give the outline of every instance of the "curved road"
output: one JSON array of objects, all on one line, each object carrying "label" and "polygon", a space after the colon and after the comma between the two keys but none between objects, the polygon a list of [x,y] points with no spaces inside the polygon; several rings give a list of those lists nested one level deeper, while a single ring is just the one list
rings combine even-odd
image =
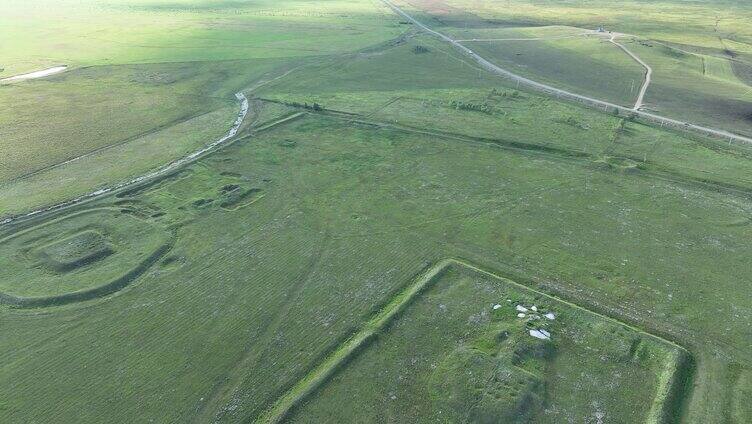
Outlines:
[{"label": "curved road", "polygon": [[125,187],[131,185],[166,174],[185,164],[193,161],[213,150],[218,146],[225,143],[236,135],[248,112],[249,108],[249,102],[243,92],[239,92],[234,95],[240,103],[240,109],[236,119],[231,127],[225,135],[219,139],[184,157],[176,160],[154,171],[121,183],[94,191],[65,202],[17,216],[12,216],[0,221],[0,226],[22,219],[28,218],[42,213],[65,208],[94,198],[99,196]]},{"label": "curved road", "polygon": [[723,130],[706,127],[634,109],[560,89],[523,77],[498,66],[490,62],[456,40],[444,34],[429,28],[394,4],[389,0],[380,0],[396,13],[428,33],[433,35],[449,43],[473,59],[482,67],[488,71],[505,77],[524,85],[560,98],[564,98],[580,102],[606,110],[619,111],[620,113],[633,114],[639,117],[662,125],[666,125],[697,132],[707,135],[744,143],[752,144],[752,138],[736,134]]},{"label": "curved road", "polygon": [[[234,122],[226,134],[219,139],[186,156],[173,161],[153,171],[135,178],[82,195],[67,201],[30,212],[18,215],[7,217],[0,216],[0,226],[41,214],[66,208],[114,191],[169,173],[177,168],[194,161],[227,142],[235,136],[243,123],[249,111],[250,103],[243,91],[251,93],[261,87],[285,77],[303,66],[302,65],[288,70],[282,74],[267,80],[262,80],[248,88],[235,94],[236,99],[240,102],[240,109]],[[64,163],[71,163],[74,159]]]},{"label": "curved road", "polygon": [[[454,39],[430,28],[420,22],[394,4],[389,0],[380,0],[387,6],[395,12],[428,33],[433,35],[449,43],[473,59],[482,67],[492,73],[503,76],[540,91],[548,93],[557,97],[577,101],[599,108],[615,110],[621,113],[631,113],[644,119],[656,123],[694,131],[707,135],[745,143],[752,144],[752,138],[746,137],[723,130],[715,129],[693,124],[646,112],[639,110],[652,74],[652,69],[629,50],[612,40],[616,44],[646,68],[647,74],[636,105],[630,108],[556,88],[521,76],[495,65]],[[242,123],[249,109],[249,102],[244,93],[240,92],[235,94],[241,106],[236,120],[226,135],[201,149],[187,156],[168,164],[157,170],[125,182],[89,193],[66,202],[20,215],[6,218],[0,221],[0,226],[46,212],[61,209],[157,176],[162,175],[198,158],[234,137]],[[276,78],[274,80],[285,76],[296,69],[295,68]],[[266,81],[250,89],[251,90],[272,81]]]},{"label": "curved road", "polygon": [[638,111],[644,104],[644,98],[648,87],[651,82],[652,74],[652,68],[635,54],[621,44],[616,41],[620,34],[612,34],[609,40],[612,43],[617,46],[642,66],[646,71],[643,83],[633,109]]}]

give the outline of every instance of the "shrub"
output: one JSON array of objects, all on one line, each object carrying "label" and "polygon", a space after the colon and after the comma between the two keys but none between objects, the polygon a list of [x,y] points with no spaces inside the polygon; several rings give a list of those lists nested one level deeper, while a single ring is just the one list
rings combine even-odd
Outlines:
[{"label": "shrub", "polygon": [[492,114],[494,112],[493,107],[485,103],[477,103],[467,102],[454,100],[450,102],[450,107],[459,110],[463,110],[480,112],[488,114]]}]

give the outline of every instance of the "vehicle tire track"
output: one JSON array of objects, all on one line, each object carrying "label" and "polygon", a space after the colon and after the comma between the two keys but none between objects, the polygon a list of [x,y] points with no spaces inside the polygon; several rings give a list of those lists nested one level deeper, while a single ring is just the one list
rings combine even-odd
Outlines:
[{"label": "vehicle tire track", "polygon": [[[192,422],[196,423],[219,422],[223,415],[223,407],[230,403],[247,376],[242,370],[252,370],[268,352],[265,346],[257,342],[249,346],[244,352],[241,357],[227,374],[227,378],[222,384],[215,388],[205,403],[203,403]],[[258,341],[269,340],[280,328],[292,308],[295,304],[324,257],[331,239],[330,231],[324,228],[320,246],[311,259],[303,274],[298,277],[288,293],[282,305],[270,319],[258,337]]]}]

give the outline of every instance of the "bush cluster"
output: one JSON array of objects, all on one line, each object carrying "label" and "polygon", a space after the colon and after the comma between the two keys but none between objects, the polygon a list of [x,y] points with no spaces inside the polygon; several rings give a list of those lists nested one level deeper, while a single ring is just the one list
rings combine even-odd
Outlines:
[{"label": "bush cluster", "polygon": [[295,107],[308,109],[312,110],[319,111],[323,110],[323,107],[319,104],[315,102],[314,103],[309,105],[307,102],[302,103],[298,102],[284,102],[285,105]]},{"label": "bush cluster", "polygon": [[467,102],[454,100],[450,102],[450,106],[455,109],[462,110],[475,111],[490,114],[494,112],[493,107],[485,103],[477,103]]},{"label": "bush cluster", "polygon": [[499,90],[495,88],[493,88],[491,92],[491,96],[509,97],[513,98],[517,98],[521,97],[521,95],[519,91],[514,90],[510,92],[508,92],[504,90]]}]

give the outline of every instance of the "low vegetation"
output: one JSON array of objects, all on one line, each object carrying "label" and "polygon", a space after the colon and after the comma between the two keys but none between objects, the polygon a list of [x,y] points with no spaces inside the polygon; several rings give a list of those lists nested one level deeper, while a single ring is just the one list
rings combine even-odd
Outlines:
[{"label": "low vegetation", "polygon": [[[81,207],[119,207],[145,223],[176,230],[176,242],[168,254],[118,295],[60,307],[34,319],[35,334],[24,331],[32,316],[24,309],[3,309],[8,325],[2,339],[9,355],[27,345],[38,346],[3,372],[20,386],[4,407],[9,420],[67,420],[76,415],[87,422],[104,413],[124,422],[141,416],[161,421],[187,420],[195,414],[228,423],[257,418],[351,337],[429,264],[450,256],[469,257],[530,286],[563,296],[684,344],[699,361],[698,378],[705,378],[715,364],[704,346],[720,346],[741,365],[747,348],[742,339],[715,326],[718,310],[742,314],[744,302],[727,303],[717,290],[740,297],[736,261],[743,260],[746,250],[739,242],[750,226],[739,224],[744,198],[689,182],[685,177],[654,178],[647,174],[623,174],[589,164],[589,160],[537,150],[503,149],[491,143],[375,126],[311,114],[236,143],[167,178]],[[84,393],[87,408],[72,408],[83,403],[49,385],[35,384],[33,369],[45,362],[56,367],[58,375],[100,390]],[[550,306],[561,316],[550,329],[560,344],[590,336],[566,319],[566,308]],[[65,331],[72,343],[53,348],[39,342],[84,310],[94,315]],[[229,210],[221,205],[228,193],[260,189],[264,196],[244,207]],[[503,300],[530,301],[510,296],[471,301],[459,294],[447,297],[479,311]],[[454,348],[427,333],[422,349],[448,355]],[[118,379],[126,387],[147,384],[143,391],[122,391],[106,382],[121,369],[129,370]],[[483,330],[467,343],[490,349]],[[743,320],[725,319],[732,332],[744,333]],[[712,272],[717,297],[706,291],[706,273]],[[666,210],[682,211],[668,216],[654,210],[657,198]],[[681,413],[684,402],[670,402],[669,415]],[[676,279],[676,265],[697,278]],[[703,293],[705,306],[697,309],[693,293]],[[461,348],[442,369],[465,357]],[[28,408],[44,398],[51,409]],[[153,392],[172,393],[160,400],[148,395]],[[652,261],[657,254],[672,258],[671,262]],[[370,347],[362,352],[369,357],[382,350]],[[137,331],[138,343],[121,334]],[[109,399],[117,394],[122,399],[114,409]],[[106,260],[85,265],[94,272]],[[361,181],[379,181],[378,191]],[[518,321],[498,321],[512,330]],[[20,273],[4,281],[18,285]],[[629,390],[630,396],[647,394],[646,390]],[[236,334],[255,334],[252,339],[238,338]],[[370,383],[350,390],[369,390]],[[118,321],[99,320],[116,314]],[[541,394],[534,384],[525,389]],[[119,363],[101,360],[117,356]],[[701,243],[711,237],[719,243]],[[584,288],[588,296],[574,295]]]},{"label": "low vegetation", "polygon": [[[388,321],[384,322],[349,356],[341,356],[340,371],[321,384],[310,399],[300,398],[297,408],[289,410],[291,422],[329,421],[376,422],[389,415],[411,422],[429,422],[446,420],[453,422],[538,422],[584,421],[593,416],[617,417],[632,422],[644,422],[654,408],[660,416],[665,408],[659,393],[660,377],[666,369],[670,374],[679,372],[684,364],[674,363],[686,353],[677,346],[590,312],[533,291],[458,261],[451,260],[438,263],[436,271],[415,283],[420,287],[401,303],[386,306],[400,310]],[[628,406],[636,404],[654,405],[637,411]],[[380,380],[378,387],[369,387],[361,382]],[[359,405],[351,409],[336,408],[343,404]]]},{"label": "low vegetation", "polygon": [[[0,221],[17,216],[0,227],[0,422],[500,422],[748,422],[752,415],[749,328],[752,298],[748,288],[752,206],[752,147],[640,122],[628,113],[610,113],[539,94],[478,68],[475,62],[375,1],[153,1],[33,1],[0,5],[0,37],[18,41],[0,46],[2,77],[64,62],[70,69],[50,78],[0,85]],[[466,41],[514,71],[577,91],[629,105],[643,70],[604,38],[582,37],[581,31],[598,25],[637,36],[620,40],[655,67],[647,108],[744,133],[748,82],[741,70],[750,59],[747,5],[737,1],[649,4],[641,1],[539,2],[412,1],[399,3],[426,23],[461,38],[521,38],[509,42]],[[162,174],[59,209],[20,215],[127,181],[194,152],[224,136],[239,116],[238,92],[248,97],[249,108],[234,138]],[[53,50],[47,35],[57,13],[67,13]],[[33,29],[24,20],[30,7],[40,10]]]}]

